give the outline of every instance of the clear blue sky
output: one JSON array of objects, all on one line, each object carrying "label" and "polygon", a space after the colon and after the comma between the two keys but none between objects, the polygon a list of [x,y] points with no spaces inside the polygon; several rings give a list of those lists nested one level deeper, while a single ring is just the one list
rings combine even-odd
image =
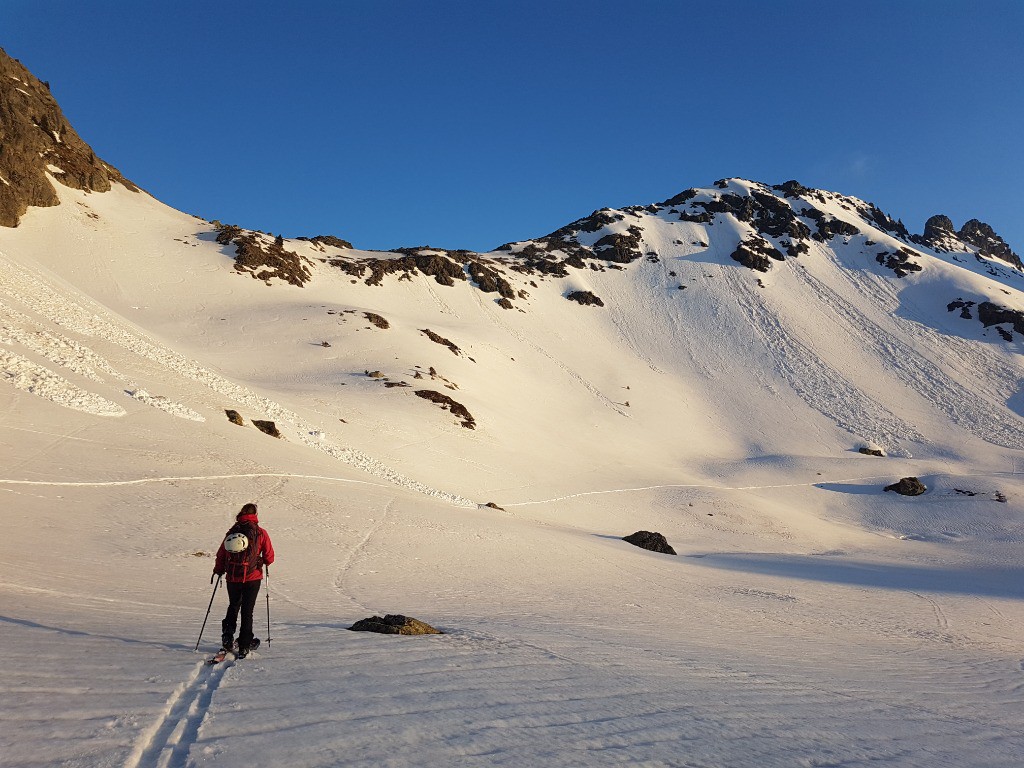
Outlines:
[{"label": "clear blue sky", "polygon": [[974,216],[990,223],[1020,254],[1024,248],[1024,2],[854,1],[538,2],[435,2],[402,0],[353,2],[140,2],[136,0],[0,0],[1,46],[50,84],[72,124],[98,154],[162,200],[187,212],[289,236],[335,234],[367,249],[419,244],[485,250],[511,240],[540,236],[600,207],[650,203],[730,175],[778,184],[788,179],[869,199],[919,233],[927,216],[945,212],[958,226]]}]

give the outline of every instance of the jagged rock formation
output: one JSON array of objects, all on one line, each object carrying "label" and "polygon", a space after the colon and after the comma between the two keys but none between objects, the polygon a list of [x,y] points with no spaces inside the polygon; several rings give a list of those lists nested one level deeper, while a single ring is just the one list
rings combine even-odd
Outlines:
[{"label": "jagged rock formation", "polygon": [[956,250],[963,245],[958,237],[952,220],[947,216],[941,214],[930,217],[925,223],[924,232],[918,241],[938,252],[947,252]]},{"label": "jagged rock formation", "polygon": [[0,226],[15,227],[30,206],[48,207],[60,204],[51,177],[68,187],[81,190],[107,192],[114,181],[133,191],[139,190],[115,168],[99,159],[68,123],[47,84],[40,81],[19,62],[0,49]]},{"label": "jagged rock formation", "polygon": [[1024,270],[1024,264],[1019,256],[1011,250],[1008,244],[1000,237],[994,231],[990,226],[973,218],[964,224],[959,233],[961,239],[965,242],[978,248],[978,253],[982,256],[999,259],[1013,265],[1018,269]]},{"label": "jagged rock formation", "polygon": [[283,239],[280,235],[272,240],[268,235],[247,231],[233,225],[221,225],[215,241],[223,245],[235,244],[235,268],[238,272],[251,274],[255,278],[268,282],[275,278],[300,287],[310,279],[309,259],[285,248]]},{"label": "jagged rock formation", "polygon": [[1024,271],[1024,264],[1021,259],[999,235],[987,224],[976,219],[968,220],[958,232],[950,218],[940,214],[929,218],[926,222],[923,235],[913,238],[915,242],[922,244],[939,253],[969,252],[984,257],[998,259],[1011,265],[1017,269]]}]

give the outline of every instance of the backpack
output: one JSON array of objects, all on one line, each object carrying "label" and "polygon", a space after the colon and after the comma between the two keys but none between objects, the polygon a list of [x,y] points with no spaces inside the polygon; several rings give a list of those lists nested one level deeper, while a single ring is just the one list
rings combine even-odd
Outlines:
[{"label": "backpack", "polygon": [[248,574],[258,569],[262,566],[260,537],[262,532],[256,524],[250,521],[244,521],[235,523],[225,536],[235,533],[241,533],[245,535],[248,541],[248,546],[239,553],[226,552],[226,566],[225,573],[228,581],[235,582],[245,581]]}]

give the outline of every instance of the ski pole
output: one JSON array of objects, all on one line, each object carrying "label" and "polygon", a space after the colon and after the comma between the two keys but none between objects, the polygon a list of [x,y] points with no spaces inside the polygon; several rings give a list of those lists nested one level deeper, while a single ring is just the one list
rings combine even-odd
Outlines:
[{"label": "ski pole", "polygon": [[269,593],[270,589],[269,584],[269,564],[265,566],[266,572],[267,587],[266,594],[267,620],[268,627],[267,632],[267,640],[268,648],[271,642],[270,629],[270,604]]},{"label": "ski pole", "polygon": [[[221,581],[221,577],[218,573],[214,588],[206,614],[196,646],[194,651],[198,651],[199,646],[210,612],[215,595]],[[211,575],[211,582],[213,578]]]}]

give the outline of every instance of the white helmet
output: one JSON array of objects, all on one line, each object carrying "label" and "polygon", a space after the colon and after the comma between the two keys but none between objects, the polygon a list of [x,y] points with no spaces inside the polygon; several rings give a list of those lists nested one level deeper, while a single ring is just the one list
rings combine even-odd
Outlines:
[{"label": "white helmet", "polygon": [[248,546],[249,542],[244,533],[236,532],[228,535],[224,541],[224,547],[227,552],[236,553],[244,551]]}]

